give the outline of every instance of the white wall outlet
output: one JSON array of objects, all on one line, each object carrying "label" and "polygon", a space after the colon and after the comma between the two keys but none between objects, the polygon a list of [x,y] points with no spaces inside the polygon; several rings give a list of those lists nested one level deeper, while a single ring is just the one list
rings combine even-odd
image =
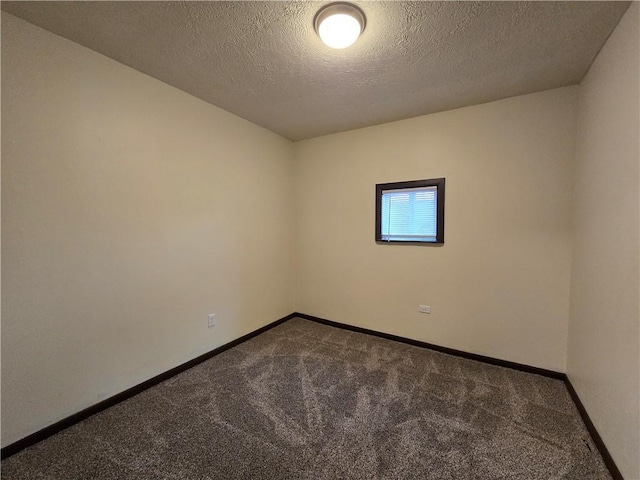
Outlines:
[{"label": "white wall outlet", "polygon": [[208,315],[208,326],[209,328],[214,326],[215,324],[215,313],[212,313]]},{"label": "white wall outlet", "polygon": [[419,312],[421,313],[430,314],[431,312],[431,307],[427,305],[419,305]]}]

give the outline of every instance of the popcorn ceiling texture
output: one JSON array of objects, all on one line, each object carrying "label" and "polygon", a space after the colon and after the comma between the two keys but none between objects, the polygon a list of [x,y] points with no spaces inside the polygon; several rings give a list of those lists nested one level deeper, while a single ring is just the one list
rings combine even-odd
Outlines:
[{"label": "popcorn ceiling texture", "polygon": [[630,2],[402,2],[356,2],[367,15],[367,29],[355,45],[345,50],[332,50],[323,44],[313,30],[313,16],[325,2],[2,2],[2,9],[293,140],[298,140],[578,83],[626,9]]},{"label": "popcorn ceiling texture", "polygon": [[293,319],[3,461],[2,479],[260,479],[333,480],[337,479],[542,480],[556,479],[609,480],[609,475],[578,414],[562,381],[486,364],[298,319]]}]

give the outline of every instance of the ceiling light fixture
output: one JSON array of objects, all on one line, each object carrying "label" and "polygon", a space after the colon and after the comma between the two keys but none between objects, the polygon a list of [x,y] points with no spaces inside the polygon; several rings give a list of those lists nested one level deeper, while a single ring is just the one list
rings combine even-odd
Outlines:
[{"label": "ceiling light fixture", "polygon": [[338,49],[345,48],[353,44],[364,30],[365,26],[365,17],[363,12],[357,7],[348,3],[332,3],[319,10],[315,17],[314,24],[315,29],[322,41],[331,48]]}]

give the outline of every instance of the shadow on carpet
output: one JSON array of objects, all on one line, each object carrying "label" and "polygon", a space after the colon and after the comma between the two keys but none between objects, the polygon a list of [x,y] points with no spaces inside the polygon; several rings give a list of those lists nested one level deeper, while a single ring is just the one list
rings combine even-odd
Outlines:
[{"label": "shadow on carpet", "polygon": [[534,480],[567,479],[611,479],[562,381],[469,360],[295,318],[2,461],[2,479],[19,479],[297,479],[431,479],[446,480],[511,479]]}]

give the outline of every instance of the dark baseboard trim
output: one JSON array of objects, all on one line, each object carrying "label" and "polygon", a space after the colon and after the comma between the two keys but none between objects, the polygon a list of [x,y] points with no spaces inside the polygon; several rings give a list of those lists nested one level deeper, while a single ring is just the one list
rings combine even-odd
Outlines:
[{"label": "dark baseboard trim", "polygon": [[566,376],[564,373],[554,371],[494,358],[441,346],[407,338],[364,328],[341,323],[304,314],[296,313],[295,316],[323,324],[356,332],[375,336],[407,344],[419,347],[425,348],[452,355],[495,365],[509,368],[561,380],[565,380]]},{"label": "dark baseboard trim", "polygon": [[297,314],[291,314],[284,317],[239,338],[199,356],[113,396],[61,420],[5,447],[0,450],[0,456],[3,460],[13,455],[87,418],[134,396],[142,392],[217,355],[293,318]]},{"label": "dark baseboard trim", "polygon": [[603,459],[603,460],[614,480],[624,480],[622,475],[611,455],[590,418],[576,391],[570,381],[568,377],[566,377],[565,382],[570,395],[574,402],[590,435]]},{"label": "dark baseboard trim", "polygon": [[585,425],[614,480],[624,480],[624,479],[589,416],[572,384],[566,374],[554,371],[471,353],[407,338],[350,325],[295,312],[182,364],[111,397],[59,421],[5,447],[0,450],[1,459],[7,458],[89,417],[136,395],[223,352],[291,319],[297,317],[334,327],[375,336],[464,358],[544,376],[564,381]]},{"label": "dark baseboard trim", "polygon": [[614,480],[624,480],[623,477],[591,420],[578,395],[566,374],[554,371],[471,353],[445,347],[359,327],[341,323],[296,312],[295,316],[326,325],[395,341],[473,360],[535,374],[560,380],[564,382],[573,401],[606,466],[611,474]]}]

